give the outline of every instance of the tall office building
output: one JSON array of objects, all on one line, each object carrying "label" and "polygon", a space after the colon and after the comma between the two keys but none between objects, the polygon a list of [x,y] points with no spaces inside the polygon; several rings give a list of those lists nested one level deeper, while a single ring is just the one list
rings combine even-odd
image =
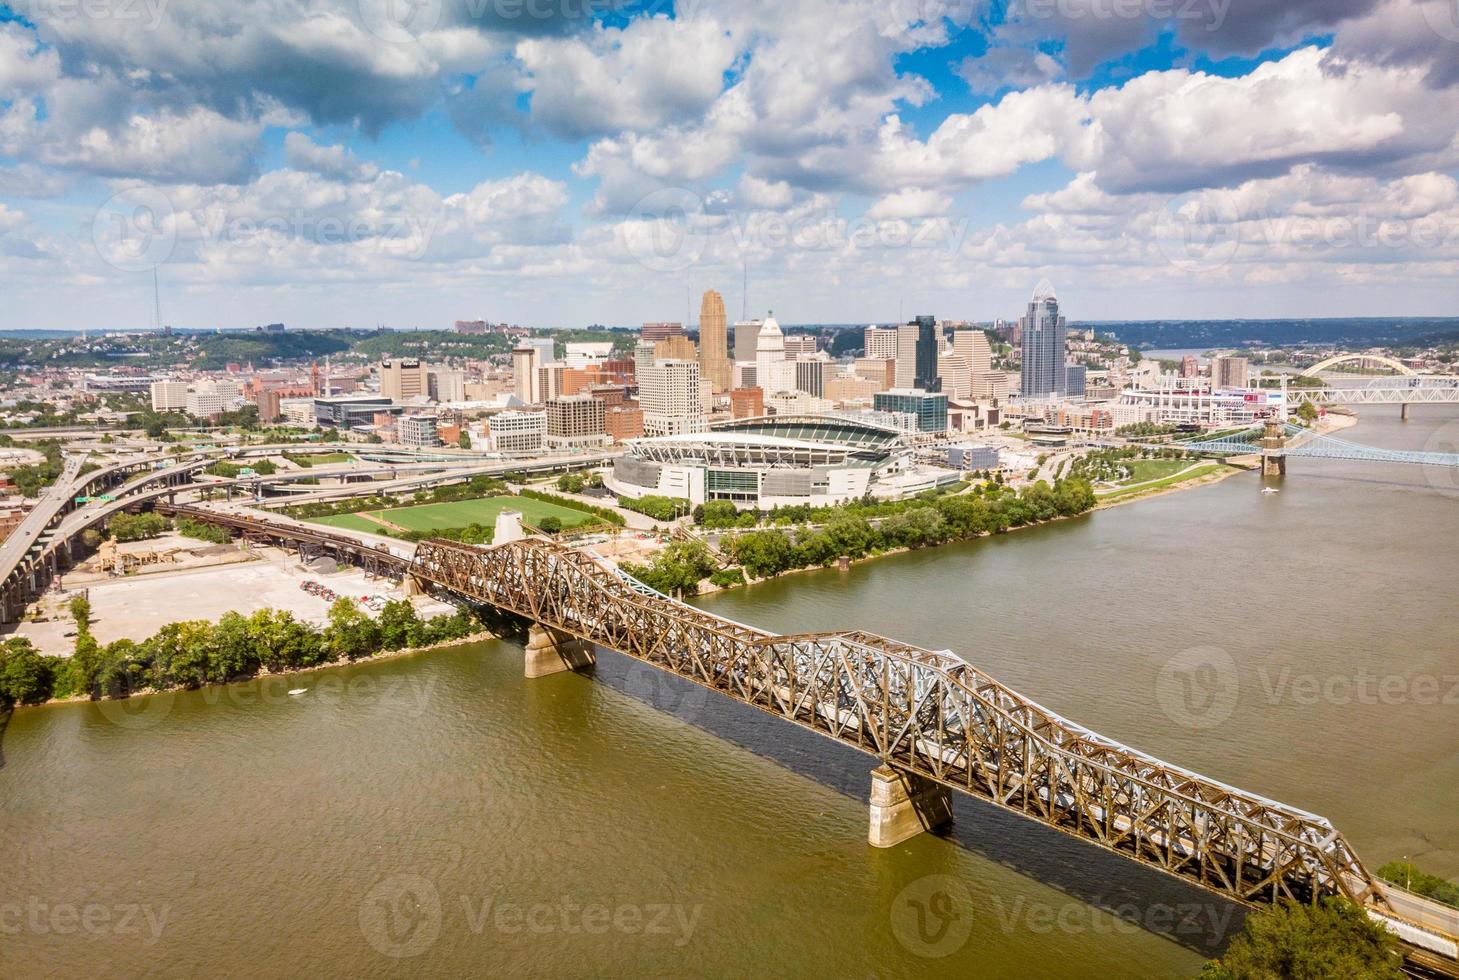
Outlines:
[{"label": "tall office building", "polygon": [[514,383],[516,397],[525,404],[536,404],[540,402],[538,373],[539,361],[539,350],[534,347],[518,347],[512,351]]},{"label": "tall office building", "polygon": [[700,360],[698,351],[693,341],[686,336],[678,335],[654,343],[654,360],[670,359],[691,360]]},{"label": "tall office building", "polygon": [[1020,391],[1024,398],[1057,398],[1067,394],[1066,349],[1066,329],[1052,285],[1045,279],[1039,282],[1034,292],[1023,321],[1021,378]]},{"label": "tall office building", "polygon": [[645,434],[651,436],[706,432],[706,415],[701,394],[701,379],[697,360],[657,360],[643,370],[639,377],[639,392]]},{"label": "tall office building", "polygon": [[759,332],[764,323],[759,320],[737,321],[734,326],[734,353],[733,358],[736,363],[744,363],[756,361]]},{"label": "tall office building", "polygon": [[917,344],[919,329],[916,323],[899,325],[896,329],[896,375],[893,387],[905,389],[913,389],[916,370]]},{"label": "tall office building", "polygon": [[894,328],[883,328],[872,326],[864,329],[864,358],[879,360],[895,360],[898,355],[898,331]]},{"label": "tall office building", "polygon": [[919,314],[913,322],[917,328],[917,336],[914,354],[914,366],[913,387],[919,390],[930,392],[940,391],[938,376],[938,354],[940,346],[939,328],[935,316]]},{"label": "tall office building", "polygon": [[[955,331],[952,337],[953,352],[966,362],[970,387],[968,396],[976,399],[994,397],[994,373],[992,369],[992,350],[986,334],[982,329],[974,327]],[[998,376],[998,383],[1002,381],[1001,371]]]},{"label": "tall office building", "polygon": [[710,386],[713,393],[718,394],[728,391],[732,386],[733,363],[729,357],[728,336],[728,322],[722,295],[714,290],[708,290],[703,294],[700,313],[699,336],[699,359],[701,366],[701,380]]},{"label": "tall office building", "polygon": [[1236,388],[1244,388],[1248,386],[1250,374],[1248,359],[1244,357],[1226,356],[1213,357],[1211,373],[1212,386],[1219,389]]},{"label": "tall office building", "polygon": [[784,346],[787,359],[794,360],[816,354],[818,349],[817,338],[814,334],[798,334],[784,336]]},{"label": "tall office building", "polygon": [[919,316],[915,319],[898,327],[896,333],[896,387],[928,391],[937,391],[938,329],[935,316]]},{"label": "tall office building", "polygon": [[764,322],[759,332],[756,355],[756,384],[768,396],[795,389],[795,363],[785,360],[784,337],[772,313]]},{"label": "tall office building", "polygon": [[831,375],[832,364],[825,354],[809,357],[802,357],[790,362],[794,366],[795,376],[795,390],[813,395],[818,398],[825,397],[826,381]]},{"label": "tall office building", "polygon": [[379,364],[380,389],[382,395],[398,403],[403,402],[411,398],[428,395],[429,388],[427,364],[418,359],[394,358],[385,358]]}]

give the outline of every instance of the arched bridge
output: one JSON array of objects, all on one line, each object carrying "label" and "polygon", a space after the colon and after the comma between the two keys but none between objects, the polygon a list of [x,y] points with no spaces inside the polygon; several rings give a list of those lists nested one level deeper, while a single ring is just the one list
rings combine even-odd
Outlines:
[{"label": "arched bridge", "polygon": [[1373,362],[1389,368],[1400,375],[1412,376],[1417,373],[1396,359],[1384,355],[1353,353],[1343,353],[1323,360],[1305,369],[1300,375],[1306,377],[1315,377],[1325,370],[1342,363],[1357,362]]}]

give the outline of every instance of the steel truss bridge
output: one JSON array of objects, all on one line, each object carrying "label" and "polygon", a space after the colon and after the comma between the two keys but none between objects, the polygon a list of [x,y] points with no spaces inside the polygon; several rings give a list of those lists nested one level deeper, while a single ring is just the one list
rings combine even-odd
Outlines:
[{"label": "steel truss bridge", "polygon": [[1319,406],[1339,404],[1353,406],[1392,404],[1459,404],[1459,376],[1407,376],[1401,377],[1388,377],[1357,384],[1320,387],[1287,387],[1286,394],[1289,409],[1305,402]]},{"label": "steel truss bridge", "polygon": [[1224,435],[1219,438],[1154,445],[1150,448],[1179,448],[1192,453],[1224,457],[1251,455],[1317,458],[1428,465],[1451,467],[1459,466],[1459,454],[1423,451],[1390,450],[1361,444],[1329,435],[1316,435],[1309,430],[1287,422],[1283,427],[1281,445],[1277,447],[1267,443],[1261,430],[1252,430]]},{"label": "steel truss bridge", "polygon": [[1002,685],[948,651],[934,652],[860,631],[779,636],[686,606],[633,579],[594,553],[534,537],[485,549],[438,540],[419,544],[412,559],[324,530],[179,505],[167,511],[224,526],[252,539],[322,551],[475,603],[492,606],[583,641],[609,648],[869,754],[884,764],[995,804],[1074,837],[1249,906],[1345,896],[1400,935],[1413,962],[1459,977],[1459,912],[1393,888],[1373,877],[1329,820],[1163,762],[1083,728]]},{"label": "steel truss bridge", "polygon": [[667,598],[618,572],[593,555],[541,540],[528,539],[488,549],[432,540],[418,546],[410,574],[418,581],[511,612],[582,640],[623,653],[877,757],[881,762],[1010,809],[1058,830],[1249,905],[1341,895],[1367,907],[1388,911],[1383,891],[1328,820],[1217,782],[1127,748],[1064,719],[1002,685],[950,653],[933,652],[863,632],[779,636],[706,613]]}]

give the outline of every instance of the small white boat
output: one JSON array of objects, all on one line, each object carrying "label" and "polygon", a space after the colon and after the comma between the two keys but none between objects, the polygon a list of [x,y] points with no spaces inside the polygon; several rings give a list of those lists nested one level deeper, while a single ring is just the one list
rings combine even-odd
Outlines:
[{"label": "small white boat", "polygon": [[1270,487],[1265,487],[1261,489],[1261,493],[1266,494],[1275,494],[1280,492],[1280,490],[1276,488]]},{"label": "small white boat", "polygon": [[302,695],[307,692],[308,688],[299,688],[295,689],[288,690],[288,695],[292,697]]}]

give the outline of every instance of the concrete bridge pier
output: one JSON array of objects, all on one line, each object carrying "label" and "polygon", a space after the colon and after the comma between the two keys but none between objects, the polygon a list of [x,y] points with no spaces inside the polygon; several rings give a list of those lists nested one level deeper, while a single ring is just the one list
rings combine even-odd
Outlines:
[{"label": "concrete bridge pier", "polygon": [[528,641],[525,651],[524,676],[528,678],[538,678],[566,671],[582,669],[595,664],[595,652],[593,646],[558,630],[535,623],[529,627]]},{"label": "concrete bridge pier", "polygon": [[952,817],[950,790],[945,786],[917,775],[900,771],[887,765],[873,770],[870,803],[869,843],[876,847],[891,847],[951,821]]},{"label": "concrete bridge pier", "polygon": [[1409,414],[1410,404],[1405,402],[1401,404],[1401,421],[1409,421]]}]

